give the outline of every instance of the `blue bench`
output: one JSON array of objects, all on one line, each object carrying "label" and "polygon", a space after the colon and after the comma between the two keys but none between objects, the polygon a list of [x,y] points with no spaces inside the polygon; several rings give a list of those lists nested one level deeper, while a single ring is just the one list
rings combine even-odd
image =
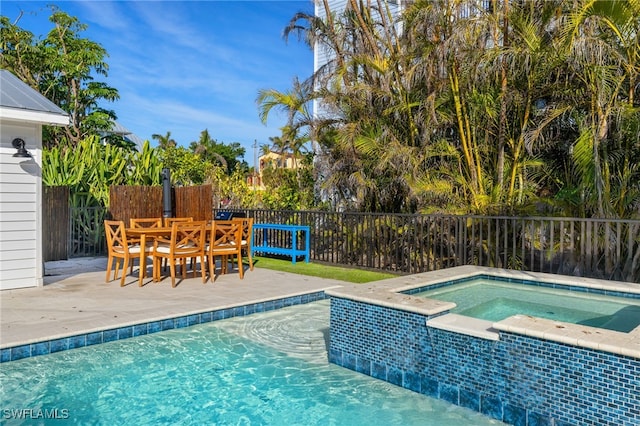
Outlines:
[{"label": "blue bench", "polygon": [[[253,223],[253,239],[251,247],[252,256],[256,252],[291,256],[293,265],[295,264],[297,255],[305,255],[305,262],[309,263],[310,253],[310,233],[309,226],[260,223],[261,224]],[[298,249],[298,233],[303,233],[305,244],[303,249]],[[280,245],[274,245],[283,240],[290,241],[290,247],[284,247]],[[269,238],[269,231],[274,231],[270,234],[276,233],[276,238]],[[290,234],[290,238],[285,238],[288,236],[281,233]]]}]

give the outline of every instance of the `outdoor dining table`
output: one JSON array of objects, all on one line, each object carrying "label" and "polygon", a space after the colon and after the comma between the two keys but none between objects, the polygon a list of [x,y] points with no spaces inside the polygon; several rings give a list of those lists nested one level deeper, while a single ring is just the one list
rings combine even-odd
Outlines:
[{"label": "outdoor dining table", "polygon": [[[140,247],[145,247],[148,239],[152,242],[155,238],[162,237],[171,237],[172,227],[137,227],[135,228],[126,228],[126,232],[128,236],[134,236],[140,238]],[[146,269],[146,256],[142,255],[140,259],[139,278],[139,282],[142,283]],[[206,227],[207,235],[211,230],[212,225],[208,224]]]}]

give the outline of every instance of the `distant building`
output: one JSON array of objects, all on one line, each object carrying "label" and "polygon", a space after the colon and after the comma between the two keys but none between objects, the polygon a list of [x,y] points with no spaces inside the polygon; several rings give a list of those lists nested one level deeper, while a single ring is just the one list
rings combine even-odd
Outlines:
[{"label": "distant building", "polygon": [[[335,59],[330,49],[321,43],[317,43],[314,47],[314,73],[315,73]],[[411,0],[387,0],[386,2],[390,12],[394,18],[398,17],[403,10],[413,1]],[[332,13],[336,16],[340,16],[347,8],[349,0],[328,0],[327,2]],[[313,110],[314,118],[318,118],[325,115],[332,115],[323,108],[321,100],[315,99],[313,102]],[[324,3],[320,1],[315,1],[315,16],[325,20],[327,17],[326,11],[324,7]]]},{"label": "distant building", "polygon": [[113,122],[111,130],[107,132],[103,132],[101,136],[103,143],[109,143],[108,141],[114,137],[120,138],[126,142],[135,146],[136,150],[141,151],[145,140],[142,139],[118,122],[117,122]]},{"label": "distant building", "polygon": [[247,178],[247,182],[249,186],[257,190],[264,190],[265,188],[263,181],[263,172],[267,169],[276,169],[280,168],[289,169],[296,169],[300,167],[300,159],[296,160],[292,154],[282,154],[271,151],[270,152],[259,157],[258,162],[258,170]]}]

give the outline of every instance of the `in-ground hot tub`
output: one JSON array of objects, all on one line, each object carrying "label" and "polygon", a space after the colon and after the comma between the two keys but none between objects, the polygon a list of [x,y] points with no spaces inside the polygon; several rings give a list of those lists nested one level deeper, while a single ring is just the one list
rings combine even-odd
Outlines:
[{"label": "in-ground hot tub", "polygon": [[511,316],[521,314],[553,320],[623,332],[629,332],[640,325],[640,295],[624,294],[604,290],[527,280],[515,280],[488,275],[433,285],[423,290],[417,289],[405,294],[451,302],[457,305],[449,312],[494,322],[503,320]]},{"label": "in-ground hot tub", "polygon": [[451,312],[457,308],[454,302],[418,297],[410,294],[480,275],[519,282],[542,283],[541,289],[556,286],[625,298],[633,307],[640,296],[640,285],[636,284],[466,266],[326,291],[331,300],[330,337],[330,361],[350,369],[432,396],[479,411],[489,416],[511,424],[611,424],[619,425],[640,423],[640,402],[637,397],[640,386],[640,327],[619,331],[522,314],[517,314],[498,321],[474,318]]}]

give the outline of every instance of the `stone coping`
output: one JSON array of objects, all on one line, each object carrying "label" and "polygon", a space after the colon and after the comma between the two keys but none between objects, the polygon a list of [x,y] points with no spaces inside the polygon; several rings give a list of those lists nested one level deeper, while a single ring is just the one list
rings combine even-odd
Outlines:
[{"label": "stone coping", "polygon": [[8,362],[41,355],[45,355],[66,350],[95,345],[155,333],[166,330],[183,328],[206,323],[223,319],[280,309],[285,307],[303,304],[325,299],[324,291],[287,296],[272,300],[264,300],[243,305],[223,307],[202,312],[198,311],[176,317],[172,316],[163,317],[153,320],[124,324],[118,327],[102,329],[98,328],[77,334],[69,335],[53,336],[49,339],[32,342],[26,342],[16,346],[6,347],[0,347],[0,363]]},{"label": "stone coping", "polygon": [[[34,338],[26,338],[16,342],[0,343],[0,350],[14,347],[27,345],[73,337],[80,335],[89,335],[89,334],[132,327],[143,324],[152,323],[160,323],[164,321],[209,313],[217,311],[232,311],[238,308],[243,308],[249,305],[257,305],[273,303],[280,301],[304,297],[314,293],[321,293],[322,290],[310,292],[306,291],[288,293],[274,297],[262,298],[258,298],[247,301],[222,304],[211,308],[201,308],[182,311],[178,314],[174,312],[169,312],[162,314],[147,317],[143,320],[124,320],[117,323],[108,325],[100,324],[93,327],[86,327],[80,331],[74,330],[67,331],[60,333],[48,335],[46,339],[40,337]],[[309,301],[293,303],[288,306],[305,303]]]},{"label": "stone coping", "polygon": [[404,294],[402,292],[455,280],[469,278],[480,275],[487,275],[518,280],[529,280],[580,288],[595,289],[610,292],[621,292],[635,294],[640,294],[640,284],[541,273],[516,271],[496,268],[469,266],[461,266],[448,269],[392,278],[354,287],[330,289],[326,290],[326,295],[379,305],[432,317],[427,322],[428,326],[491,340],[497,340],[500,331],[513,333],[527,336],[631,357],[640,358],[640,325],[628,333],[550,320],[524,315],[516,315],[495,323],[455,314],[448,313],[456,304]]},{"label": "stone coping", "polygon": [[264,269],[257,264],[252,272],[247,266],[242,280],[236,272],[216,275],[215,281],[208,280],[205,284],[190,275],[173,288],[166,277],[156,284],[149,278],[144,281],[142,287],[138,287],[138,269],[134,266],[134,273],[128,275],[123,288],[118,281],[105,281],[106,258],[82,258],[58,262],[47,262],[44,286],[0,291],[0,349],[8,348],[83,335],[156,322],[163,323],[173,318],[188,317],[214,311],[234,310],[238,307],[323,291],[330,287],[356,285],[343,281]]}]

